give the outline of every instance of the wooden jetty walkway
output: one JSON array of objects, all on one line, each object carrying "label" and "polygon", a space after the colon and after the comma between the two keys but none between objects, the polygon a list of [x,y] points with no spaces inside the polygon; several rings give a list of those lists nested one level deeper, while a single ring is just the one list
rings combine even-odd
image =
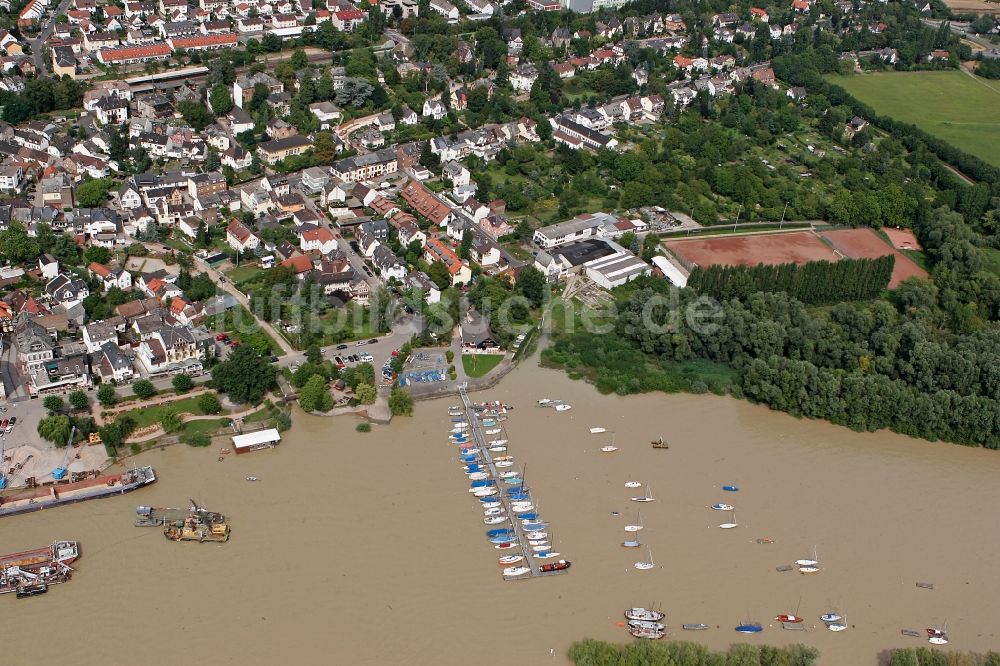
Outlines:
[{"label": "wooden jetty walkway", "polygon": [[[482,459],[488,470],[498,492],[497,499],[501,504],[515,535],[514,542],[518,546],[523,557],[523,566],[530,568],[530,576],[502,576],[506,580],[522,580],[531,577],[538,577],[566,573],[567,569],[548,572],[542,572],[530,547],[526,533],[520,521],[513,512],[511,507],[512,501],[501,485],[501,479],[490,452],[486,437],[479,415],[473,407],[464,384],[459,387],[459,394],[463,402],[466,420],[470,427],[474,441]],[[506,433],[504,427],[504,438]]]}]

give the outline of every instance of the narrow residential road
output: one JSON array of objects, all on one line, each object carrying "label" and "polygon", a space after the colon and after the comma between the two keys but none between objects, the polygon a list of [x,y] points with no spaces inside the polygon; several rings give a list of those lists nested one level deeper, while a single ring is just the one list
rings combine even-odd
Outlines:
[{"label": "narrow residential road", "polygon": [[36,67],[40,75],[46,75],[50,73],[49,63],[43,57],[44,46],[47,40],[54,30],[55,23],[58,16],[67,12],[73,0],[62,0],[57,7],[50,12],[49,16],[37,37],[28,41],[31,47],[33,60]]}]

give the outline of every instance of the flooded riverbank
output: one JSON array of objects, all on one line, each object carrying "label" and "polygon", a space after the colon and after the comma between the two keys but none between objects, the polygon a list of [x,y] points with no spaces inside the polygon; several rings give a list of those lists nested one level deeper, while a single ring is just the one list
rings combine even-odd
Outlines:
[{"label": "flooded riverbank", "polygon": [[[999,644],[995,621],[1000,585],[991,564],[1000,542],[992,517],[1000,459],[995,452],[918,441],[887,433],[859,434],[820,422],[802,421],[727,397],[679,395],[599,396],[592,387],[527,363],[477,399],[499,399],[517,407],[507,422],[511,454],[528,465],[527,480],[559,550],[574,566],[564,577],[504,583],[453,448],[445,443],[451,398],[418,403],[415,416],[358,435],[353,418],[322,419],[298,414],[279,448],[217,461],[217,451],[172,447],[137,458],[156,467],[161,481],[135,494],[0,520],[2,552],[46,545],[56,539],[78,539],[83,549],[73,581],[35,599],[2,598],[10,659],[52,662],[71,649],[75,664],[105,663],[115,655],[136,654],[152,665],[194,660],[207,664],[246,663],[466,664],[475,658],[490,664],[496,654],[528,664],[561,663],[568,644],[584,636],[625,642],[621,611],[631,605],[661,604],[674,638],[694,639],[719,649],[739,640],[772,644],[801,642],[819,647],[825,664],[875,664],[877,653],[890,647],[923,644],[898,632],[947,622],[954,649],[983,651]],[[189,497],[232,518],[232,540],[221,544],[168,543],[157,529],[132,527],[135,505],[186,506]],[[623,529],[641,505],[644,530],[639,534],[658,566],[648,572],[633,569],[646,552],[622,548]],[[774,569],[806,555],[816,546],[823,570],[813,577]],[[794,613],[800,598],[808,632],[783,631],[771,620],[777,613]],[[846,614],[849,630],[836,634],[822,629],[817,616],[833,608]],[[630,478],[648,483],[655,502],[639,505],[628,500],[638,492],[623,487]],[[707,508],[723,500],[736,505],[738,529],[720,530],[730,516]],[[539,397],[561,398],[574,406],[568,413],[533,407]],[[766,628],[759,636],[739,636],[732,628],[743,620],[759,620]],[[711,624],[710,630],[687,635],[680,623]],[[662,435],[670,450],[654,450],[648,442]],[[618,452],[602,453],[613,431]],[[728,482],[741,487],[737,494],[720,490]],[[934,590],[916,588],[916,581],[933,582]],[[590,435],[590,426],[606,427],[604,435]]]}]

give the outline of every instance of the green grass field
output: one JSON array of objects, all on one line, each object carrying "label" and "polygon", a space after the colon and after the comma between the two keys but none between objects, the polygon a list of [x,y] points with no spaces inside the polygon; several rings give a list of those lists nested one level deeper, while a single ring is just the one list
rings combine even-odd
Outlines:
[{"label": "green grass field", "polygon": [[467,354],[462,356],[463,367],[467,376],[472,378],[481,377],[486,374],[500,363],[505,356],[501,354]]},{"label": "green grass field", "polygon": [[1000,166],[1000,83],[978,79],[958,71],[929,71],[925,72],[890,72],[830,77],[830,81],[845,88],[861,101],[873,107],[877,113],[887,115],[901,121],[913,123],[927,132],[943,139],[993,165]]}]

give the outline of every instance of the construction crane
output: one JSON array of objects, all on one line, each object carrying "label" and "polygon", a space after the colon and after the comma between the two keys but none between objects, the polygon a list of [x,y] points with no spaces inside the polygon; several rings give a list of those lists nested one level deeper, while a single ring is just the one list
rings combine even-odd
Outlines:
[{"label": "construction crane", "polygon": [[70,456],[73,452],[73,444],[76,426],[72,426],[66,448],[66,453],[61,465],[53,470],[52,475],[55,480],[62,480],[66,475]]}]

